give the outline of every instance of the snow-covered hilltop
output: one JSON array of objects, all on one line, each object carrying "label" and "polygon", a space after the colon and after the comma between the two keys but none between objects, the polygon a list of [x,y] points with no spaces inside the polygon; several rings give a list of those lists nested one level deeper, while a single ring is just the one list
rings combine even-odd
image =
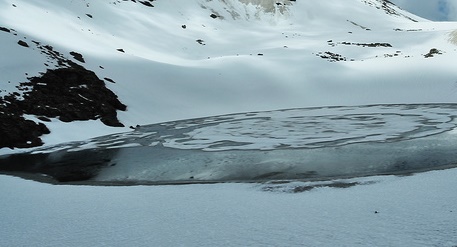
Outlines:
[{"label": "snow-covered hilltop", "polygon": [[[50,1],[0,0],[0,38],[1,42],[0,75],[2,106],[2,120],[14,117],[14,122],[23,117],[34,122],[23,123],[23,129],[33,129],[36,139],[23,138],[13,145],[2,145],[21,147],[40,145],[39,137],[48,145],[118,132],[129,131],[128,127],[174,120],[230,113],[328,105],[353,105],[387,103],[453,103],[457,98],[455,60],[457,49],[455,42],[456,23],[440,23],[428,21],[404,11],[387,1],[375,0],[343,0],[313,1],[221,0],[94,1],[74,0]],[[33,78],[58,68],[67,70],[44,75],[56,81],[48,84],[45,79]],[[11,133],[12,124],[2,127],[2,132]],[[72,73],[73,82],[66,81],[66,73]]]}]

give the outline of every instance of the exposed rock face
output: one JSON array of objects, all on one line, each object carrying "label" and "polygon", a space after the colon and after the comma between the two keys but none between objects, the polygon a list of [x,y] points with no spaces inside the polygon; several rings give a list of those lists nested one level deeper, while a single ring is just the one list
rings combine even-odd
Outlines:
[{"label": "exposed rock face", "polygon": [[428,53],[423,56],[426,58],[430,58],[435,56],[433,55],[438,55],[443,53],[439,50],[435,48],[432,48]]},{"label": "exposed rock face", "polygon": [[[17,87],[20,92],[13,92],[0,98],[0,148],[28,148],[42,145],[41,135],[51,133],[44,123],[38,123],[25,118],[23,114],[34,115],[43,122],[49,122],[53,117],[65,122],[80,120],[91,120],[100,119],[105,125],[116,127],[124,127],[117,118],[117,110],[126,110],[126,106],[120,102],[115,94],[105,87],[105,83],[97,77],[95,73],[86,69],[74,62],[86,63],[83,55],[75,51],[69,53],[75,61],[70,60],[52,46],[33,40],[28,43],[19,39],[17,45],[38,51],[48,59],[43,66],[55,66],[55,69],[49,69],[40,76],[29,78],[29,82],[20,83]],[[17,32],[13,29],[5,27],[0,27],[0,31],[17,36]],[[112,79],[106,78],[108,82],[114,83]]]},{"label": "exposed rock face", "polygon": [[13,148],[16,147],[22,148],[42,145],[42,140],[38,137],[49,132],[45,125],[36,123],[23,117],[23,114],[37,115],[40,119],[53,118],[57,118],[64,122],[69,122],[77,120],[92,120],[99,119],[108,126],[121,127],[125,126],[117,119],[117,110],[126,110],[126,106],[119,101],[117,97],[113,92],[106,88],[104,82],[97,77],[94,72],[88,70],[72,62],[70,67],[49,70],[40,77],[36,77],[30,78],[30,82],[21,83],[20,88],[27,91],[23,93],[22,99],[17,98],[20,94],[16,93],[0,98],[0,134],[2,137],[0,143],[0,148],[5,147]]},{"label": "exposed rock face", "polygon": [[19,45],[25,47],[29,47],[29,46],[25,41],[21,40],[19,40],[18,43]]},{"label": "exposed rock face", "polygon": [[38,124],[30,120],[26,120],[22,115],[9,112],[5,112],[4,106],[0,106],[0,147],[16,148],[24,148],[36,146],[39,146],[43,144],[39,136],[50,133],[48,129],[45,125],[40,123]]},{"label": "exposed rock face", "polygon": [[29,83],[23,83],[24,85],[33,86],[33,90],[24,96],[25,100],[20,102],[24,113],[44,116],[54,118],[58,117],[61,121],[68,122],[78,120],[94,120],[100,118],[102,122],[109,126],[120,127],[124,126],[118,121],[116,110],[126,110],[126,106],[122,104],[114,93],[106,88],[104,82],[97,77],[94,72],[85,69],[77,64],[69,68],[62,68],[54,70],[49,70],[41,77],[33,77]]},{"label": "exposed rock face", "polygon": [[286,9],[286,6],[291,4],[291,0],[280,0],[276,1],[268,0],[238,0],[241,2],[245,4],[250,4],[259,6],[263,8],[265,12],[273,12],[278,11],[283,14]]},{"label": "exposed rock face", "polygon": [[[214,19],[223,19],[228,16],[223,14],[228,14],[234,19],[260,19],[263,14],[266,13],[270,14],[270,16],[275,16],[278,14],[282,16],[289,16],[289,6],[296,2],[293,0],[227,0],[209,1],[209,0],[201,4],[201,7],[205,9],[211,10],[212,14],[209,16]],[[255,14],[251,14],[243,11],[239,9],[239,2],[247,6],[244,7],[253,7],[256,9]],[[224,5],[224,10],[228,13],[220,12],[216,12],[217,6],[222,5],[220,4]]]}]

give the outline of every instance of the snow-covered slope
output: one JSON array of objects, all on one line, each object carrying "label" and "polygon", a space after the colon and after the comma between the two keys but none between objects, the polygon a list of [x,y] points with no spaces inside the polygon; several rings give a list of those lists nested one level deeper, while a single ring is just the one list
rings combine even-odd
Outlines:
[{"label": "snow-covered slope", "polygon": [[[454,102],[457,97],[455,59],[457,52],[455,37],[456,23],[438,23],[425,20],[401,10],[388,2],[379,0],[277,1],[232,0],[146,1],[49,1],[1,0],[0,5],[0,33],[1,47],[0,70],[1,96],[17,91],[15,86],[48,69],[59,67],[56,57],[49,54],[43,46],[49,45],[63,57],[94,71],[99,78],[105,78],[106,86],[116,94],[128,110],[118,112],[119,120],[126,128],[105,127],[99,120],[92,120],[88,123],[64,123],[53,117],[50,122],[45,122],[30,114],[26,118],[45,124],[52,132],[42,138],[47,145],[65,141],[80,140],[104,134],[127,131],[127,127],[173,120],[229,113],[327,105],[353,105],[383,103],[421,103]],[[72,58],[71,51],[82,55],[84,63]],[[19,40],[27,43],[28,47],[18,45]],[[425,57],[432,50],[438,53]]]},{"label": "snow-covered slope", "polygon": [[[95,174],[92,184],[171,180],[175,182],[192,180],[283,179],[249,184],[220,183],[173,186],[127,186],[121,187],[52,185],[0,175],[0,246],[352,246],[457,246],[456,169],[436,170],[410,176],[385,176],[344,179],[339,177],[436,169],[455,167],[456,103],[457,94],[455,60],[457,53],[457,23],[435,23],[413,16],[383,0],[97,0],[0,0],[0,128],[0,144],[7,134],[32,127],[46,133],[45,125],[52,132],[41,137],[47,146],[12,155],[17,149],[0,148],[0,173],[7,173],[11,167],[14,175],[24,166],[31,174],[21,173],[22,177],[49,182],[62,176],[60,182]],[[56,109],[59,114],[35,114],[42,108]],[[20,145],[29,146],[40,143],[25,136]],[[324,179],[325,174],[341,178],[322,181],[307,181]],[[118,125],[115,111],[124,127],[109,127],[105,124]],[[92,120],[62,122],[84,117]],[[86,116],[97,102],[99,109]]]}]

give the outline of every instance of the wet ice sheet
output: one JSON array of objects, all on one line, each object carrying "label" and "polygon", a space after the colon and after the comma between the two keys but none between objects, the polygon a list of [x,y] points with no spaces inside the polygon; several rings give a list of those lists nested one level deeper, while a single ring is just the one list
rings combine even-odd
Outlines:
[{"label": "wet ice sheet", "polygon": [[306,149],[292,149],[288,148],[272,150],[234,150],[210,152],[199,150],[182,150],[163,147],[143,147],[128,149],[120,149],[111,163],[115,165],[101,171],[95,180],[102,181],[126,181],[143,183],[153,181],[166,182],[181,181],[192,182],[215,181],[260,181],[276,179],[300,179],[309,180],[384,174],[401,174],[451,166],[457,163],[457,155],[455,151],[457,147],[457,135],[451,135],[444,133],[427,137],[389,143],[359,143],[341,146]]}]

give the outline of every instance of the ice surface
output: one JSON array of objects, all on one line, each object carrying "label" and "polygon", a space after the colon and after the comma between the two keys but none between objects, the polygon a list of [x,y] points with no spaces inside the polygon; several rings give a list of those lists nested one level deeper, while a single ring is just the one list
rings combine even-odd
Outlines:
[{"label": "ice surface", "polygon": [[[169,122],[157,124],[138,126],[134,131],[109,135],[81,142],[73,142],[69,151],[83,150],[88,143],[94,147],[105,148],[115,148],[117,143],[136,144],[140,146],[154,146],[158,145],[175,149],[186,149],[210,151],[241,150],[267,150],[291,148],[315,148],[345,145],[355,143],[378,142],[394,142],[430,136],[450,131],[456,128],[455,115],[457,104],[418,104],[414,105],[382,105],[300,108],[284,110],[242,113]],[[48,152],[49,147],[33,149],[35,153],[42,152]],[[57,144],[52,150],[59,149]]]},{"label": "ice surface", "polygon": [[244,113],[178,121],[137,127],[134,131],[104,136],[80,142],[66,143],[55,146],[34,149],[29,153],[5,156],[0,161],[0,168],[4,171],[21,171],[46,174],[61,182],[84,181],[93,183],[138,184],[215,182],[236,181],[256,181],[293,179],[310,180],[383,174],[402,174],[425,170],[444,168],[457,165],[457,136],[454,132],[457,126],[456,104],[427,104],[423,105],[378,105],[342,107],[321,107]]}]

